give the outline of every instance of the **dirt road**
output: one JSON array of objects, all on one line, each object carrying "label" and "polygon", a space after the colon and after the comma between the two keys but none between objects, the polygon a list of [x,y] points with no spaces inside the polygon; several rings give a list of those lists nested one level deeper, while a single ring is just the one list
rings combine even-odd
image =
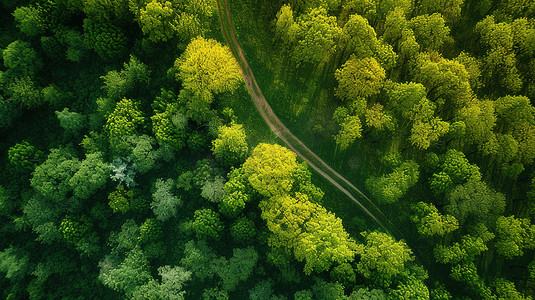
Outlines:
[{"label": "dirt road", "polygon": [[[218,7],[221,25],[222,30],[229,47],[239,64],[247,87],[256,107],[264,120],[275,133],[283,140],[286,145],[305,161],[315,170],[353,201],[369,216],[381,227],[396,238],[401,238],[399,231],[372,201],[348,180],[337,172],[312,151],[287,128],[279,119],[270,106],[263,94],[246,59],[235,34],[230,16],[228,4],[228,0],[218,0]],[[354,194],[360,196],[360,201]]]}]

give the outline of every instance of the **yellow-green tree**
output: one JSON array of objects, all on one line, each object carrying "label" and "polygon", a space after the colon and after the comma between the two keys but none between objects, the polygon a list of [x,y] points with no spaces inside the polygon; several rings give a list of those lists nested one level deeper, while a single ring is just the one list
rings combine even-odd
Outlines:
[{"label": "yellow-green tree", "polygon": [[272,247],[284,247],[292,250],[297,260],[305,262],[304,273],[310,275],[313,271],[320,272],[330,269],[333,264],[340,264],[352,261],[357,246],[344,229],[341,220],[321,206],[309,201],[307,195],[296,193],[294,197],[287,195],[277,196],[264,200],[259,204],[262,211],[262,218],[267,221],[267,225],[272,233],[269,242]]},{"label": "yellow-green tree", "polygon": [[208,102],[212,102],[212,95],[218,93],[235,91],[243,80],[241,75],[239,66],[232,54],[229,48],[212,39],[206,39],[202,37],[198,37],[189,43],[184,53],[176,60],[174,64],[177,71],[176,76],[182,83],[184,88],[200,96]]},{"label": "yellow-green tree", "polygon": [[243,165],[244,171],[252,187],[265,197],[270,197],[289,193],[292,188],[294,181],[293,174],[298,166],[295,153],[279,145],[261,143],[255,148],[250,156]]},{"label": "yellow-green tree", "polygon": [[241,124],[233,123],[227,126],[222,126],[218,128],[218,137],[212,141],[212,152],[219,162],[226,166],[230,166],[239,164],[245,160],[249,148],[246,139],[245,131]]}]

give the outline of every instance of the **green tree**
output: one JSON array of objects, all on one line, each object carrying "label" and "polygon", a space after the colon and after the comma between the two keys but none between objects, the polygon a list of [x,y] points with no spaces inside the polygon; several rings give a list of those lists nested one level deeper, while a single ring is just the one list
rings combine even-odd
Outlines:
[{"label": "green tree", "polygon": [[341,129],[339,131],[334,137],[335,142],[339,146],[342,151],[347,149],[354,142],[356,138],[362,137],[362,127],[360,119],[358,116],[347,116],[344,120],[340,125]]},{"label": "green tree", "polygon": [[143,285],[136,288],[132,295],[132,299],[164,299],[183,300],[186,293],[183,289],[185,284],[191,277],[191,272],[187,271],[181,267],[172,267],[168,265],[158,267],[158,272],[161,277],[161,283],[153,279]]},{"label": "green tree", "polygon": [[286,195],[273,197],[260,202],[261,214],[262,218],[267,221],[267,225],[272,234],[268,243],[273,247],[285,247],[293,250],[295,256],[298,261],[305,261],[304,274],[310,274],[314,271],[319,272],[327,270],[335,263],[339,264],[352,261],[355,253],[356,244],[349,236],[342,226],[341,220],[317,204],[310,202],[306,195],[297,193],[294,197]]},{"label": "green tree", "polygon": [[115,70],[109,71],[106,75],[101,77],[104,83],[103,89],[106,91],[108,98],[117,101],[124,97],[130,92],[134,90],[137,85],[141,85],[143,86],[149,83],[150,75],[150,71],[147,66],[134,56],[130,56],[129,62],[123,64],[123,68],[119,71]]},{"label": "green tree", "polygon": [[255,225],[253,221],[245,217],[241,217],[234,222],[230,227],[230,233],[235,242],[240,243],[245,243],[245,244],[253,242],[256,232]]},{"label": "green tree", "polygon": [[[40,70],[43,64],[40,58],[35,50],[31,46],[28,42],[25,42],[20,40],[16,40],[8,45],[3,51],[3,60],[4,66],[9,69],[5,72],[8,74],[15,75],[21,77],[28,76],[32,77]],[[2,76],[6,76],[5,74]]]},{"label": "green tree", "polygon": [[436,235],[438,236],[442,236],[458,229],[459,227],[459,222],[453,216],[440,214],[437,208],[432,204],[428,204],[423,202],[419,202],[412,207],[415,214],[411,216],[411,221],[417,225],[418,231],[421,234],[432,236]]},{"label": "green tree", "polygon": [[72,189],[72,187],[69,182],[72,177],[80,168],[80,161],[68,150],[64,148],[57,149],[52,149],[45,162],[41,165],[37,166],[33,174],[33,177],[30,182],[31,186],[40,193],[47,198],[59,202],[65,199],[67,195]]},{"label": "green tree", "polygon": [[223,230],[224,226],[220,218],[218,213],[210,209],[202,209],[200,210],[196,210],[194,214],[194,219],[191,223],[190,228],[196,235],[198,239],[210,239],[219,240],[221,236],[221,231]]},{"label": "green tree", "polygon": [[318,63],[332,56],[337,51],[337,42],[342,30],[338,27],[336,17],[328,15],[326,9],[322,7],[315,7],[305,14],[302,14],[297,21],[299,27],[297,43],[293,51],[292,58],[299,63]]},{"label": "green tree", "polygon": [[410,299],[425,300],[429,300],[430,298],[428,287],[426,286],[424,282],[415,278],[410,277],[405,281],[400,283],[396,289],[391,292],[391,299]]},{"label": "green tree", "polygon": [[113,211],[114,212],[119,212],[124,213],[128,212],[131,208],[131,200],[134,195],[134,191],[127,191],[122,184],[117,186],[115,191],[111,192],[108,196],[109,203],[108,204]]},{"label": "green tree", "polygon": [[139,11],[139,19],[142,31],[146,35],[148,35],[149,39],[155,42],[163,41],[164,42],[172,38],[176,34],[177,20],[171,2],[167,1],[161,2],[154,0],[147,3],[146,7]]},{"label": "green tree", "polygon": [[175,114],[173,112],[175,108],[174,106],[168,106],[167,110],[161,113],[158,113],[151,117],[152,125],[153,132],[155,136],[157,141],[162,145],[168,145],[178,150],[182,149],[185,145],[186,133],[185,122],[172,122],[177,118],[174,118]]},{"label": "green tree", "polygon": [[425,14],[438,13],[442,15],[447,22],[454,22],[458,20],[461,15],[461,11],[463,7],[464,0],[423,0],[418,3],[419,5],[415,7],[420,13]]},{"label": "green tree", "polygon": [[502,214],[505,208],[505,196],[498,192],[493,191],[482,181],[469,180],[467,183],[460,185],[453,189],[447,197],[448,204],[444,208],[447,213],[453,215],[463,225],[467,219],[485,221],[489,224],[492,224],[497,217]]},{"label": "green tree", "polygon": [[413,77],[415,81],[421,83],[427,88],[427,95],[428,99],[436,103],[438,111],[443,111],[441,116],[446,119],[451,118],[457,110],[468,103],[472,99],[473,93],[470,87],[469,79],[469,75],[464,65],[455,61],[446,59],[436,52],[421,53],[417,58],[416,67],[413,72]]},{"label": "green tree", "polygon": [[267,197],[286,194],[291,190],[294,182],[293,173],[298,166],[295,153],[277,144],[266,144],[262,143],[254,148],[251,155],[242,166],[250,184],[256,190],[262,195]]},{"label": "green tree", "polygon": [[336,70],[335,77],[338,83],[338,87],[336,89],[336,95],[341,99],[350,103],[358,99],[358,97],[368,97],[377,94],[380,90],[386,77],[386,74],[384,70],[374,58],[357,59],[356,57],[351,57],[341,68]]},{"label": "green tree", "polygon": [[22,141],[9,148],[8,153],[8,160],[11,168],[16,172],[25,173],[33,171],[38,163],[44,158],[44,154],[26,141]]},{"label": "green tree", "polygon": [[58,119],[61,127],[70,135],[76,136],[76,135],[80,134],[83,129],[87,127],[86,118],[84,115],[74,112],[69,112],[69,108],[65,107],[62,111],[55,111],[56,116]]},{"label": "green tree", "polygon": [[212,278],[216,274],[214,269],[214,265],[213,263],[217,258],[215,254],[211,248],[207,245],[206,241],[202,240],[196,242],[192,240],[185,244],[184,254],[180,262],[183,267],[187,269],[192,271],[193,274],[197,279],[204,280],[208,278]]},{"label": "green tree", "polygon": [[71,216],[66,216],[61,222],[59,226],[60,233],[61,233],[63,238],[68,242],[73,244],[79,242],[88,232],[90,228],[87,217],[76,218]]},{"label": "green tree", "polygon": [[397,242],[387,234],[379,232],[362,232],[367,244],[359,244],[356,252],[360,257],[357,267],[357,271],[366,278],[370,279],[382,286],[388,286],[398,277],[406,273],[407,264],[414,259],[412,253],[404,241]]},{"label": "green tree", "polygon": [[103,162],[101,153],[91,153],[86,156],[86,159],[82,160],[80,167],[73,176],[69,180],[74,195],[82,199],[87,199],[93,195],[98,190],[104,187],[109,177],[110,170],[108,164]]},{"label": "green tree", "polygon": [[440,50],[445,45],[454,42],[450,35],[450,29],[446,26],[442,15],[436,13],[431,15],[420,15],[410,20],[409,25],[413,31],[419,45],[423,46],[425,50]]},{"label": "green tree", "polygon": [[36,36],[44,32],[46,28],[46,25],[44,21],[43,10],[38,7],[34,6],[21,6],[16,9],[13,13],[14,18],[17,23],[17,27],[25,34],[31,37]]},{"label": "green tree", "polygon": [[116,291],[124,293],[127,297],[131,297],[137,288],[149,282],[152,278],[150,271],[150,266],[148,261],[142,250],[137,247],[128,252],[124,260],[118,265],[114,265],[112,261],[108,258],[106,258],[99,263],[100,269],[99,279],[106,286]]},{"label": "green tree", "polygon": [[499,216],[496,222],[496,241],[495,245],[498,253],[503,256],[510,259],[516,256],[520,256],[524,254],[523,249],[535,249],[535,225],[531,225],[529,219],[517,218],[513,216],[506,217],[504,216]]},{"label": "green tree", "polygon": [[407,191],[411,187],[417,183],[419,176],[419,166],[413,161],[407,161],[400,166],[394,169],[392,173],[386,174],[380,177],[376,177],[372,176],[366,180],[366,186],[373,196],[383,203],[394,203],[400,199]]},{"label": "green tree", "polygon": [[182,200],[173,194],[173,187],[176,185],[172,179],[162,180],[164,179],[157,179],[155,183],[155,190],[152,196],[153,201],[151,203],[151,207],[158,220],[165,221],[177,214],[178,207],[182,205]]},{"label": "green tree", "polygon": [[258,260],[259,256],[256,251],[251,245],[249,247],[241,249],[237,248],[233,249],[233,256],[228,261],[225,259],[221,259],[219,266],[216,267],[216,272],[221,279],[224,290],[229,291],[235,290],[239,283],[248,279],[252,274]]},{"label": "green tree", "polygon": [[87,17],[84,21],[84,37],[91,48],[94,49],[101,58],[108,61],[119,58],[127,53],[128,41],[127,36],[121,28],[110,23],[97,21]]},{"label": "green tree", "polygon": [[116,106],[112,113],[107,118],[104,128],[109,137],[111,146],[119,152],[124,146],[124,139],[128,136],[136,134],[144,125],[145,119],[141,111],[138,109],[136,104],[130,99],[123,98]]},{"label": "green tree", "polygon": [[240,164],[245,161],[245,159],[248,153],[248,145],[246,139],[245,131],[241,124],[232,123],[228,126],[222,126],[218,128],[218,137],[212,141],[212,152],[219,162],[226,166],[235,166]]}]

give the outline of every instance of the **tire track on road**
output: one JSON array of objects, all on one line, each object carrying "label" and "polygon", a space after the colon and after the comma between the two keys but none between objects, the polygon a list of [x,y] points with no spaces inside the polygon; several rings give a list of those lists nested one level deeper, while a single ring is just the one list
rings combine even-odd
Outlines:
[{"label": "tire track on road", "polygon": [[[284,141],[287,146],[311,166],[315,170],[360,207],[365,213],[387,232],[396,238],[401,239],[403,235],[400,231],[365,194],[348,180],[336,171],[311,150],[284,125],[276,115],[264,96],[245,57],[242,49],[236,37],[230,16],[228,4],[228,0],[217,0],[219,15],[223,34],[231,51],[238,62],[240,66],[245,83],[253,101],[258,111],[264,120],[275,134]],[[363,198],[364,204],[355,197],[351,191],[355,192]]]}]

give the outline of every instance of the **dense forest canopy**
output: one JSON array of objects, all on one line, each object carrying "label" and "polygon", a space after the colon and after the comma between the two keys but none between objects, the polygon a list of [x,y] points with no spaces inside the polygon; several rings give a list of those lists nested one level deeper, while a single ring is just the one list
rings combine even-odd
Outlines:
[{"label": "dense forest canopy", "polygon": [[227,0],[236,35],[267,99],[280,119],[314,151],[369,196],[371,204],[389,220],[389,224],[378,223],[309,166],[266,126],[247,91],[241,65],[221,30],[220,14],[227,4],[225,0],[83,0],[0,0],[0,297],[7,299],[286,299],[530,299],[535,296],[535,124],[535,1],[519,0]]}]

